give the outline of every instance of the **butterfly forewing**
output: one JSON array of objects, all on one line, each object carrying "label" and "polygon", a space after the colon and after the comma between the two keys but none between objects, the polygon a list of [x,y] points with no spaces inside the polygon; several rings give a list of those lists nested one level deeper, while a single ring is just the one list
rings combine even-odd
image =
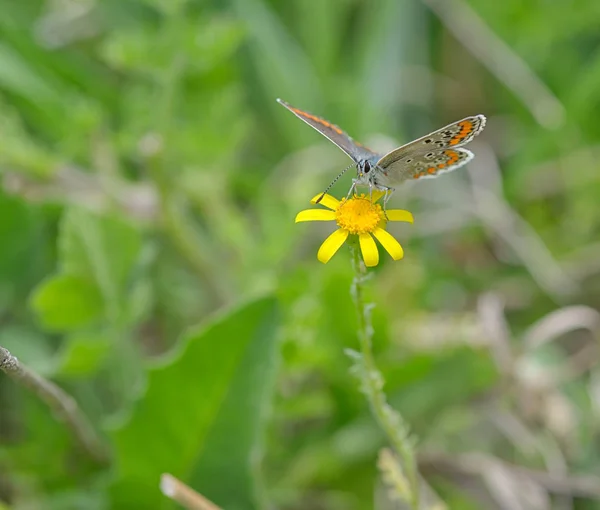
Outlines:
[{"label": "butterfly forewing", "polygon": [[299,109],[280,99],[276,99],[279,103],[293,113],[302,120],[318,131],[341,149],[356,162],[373,158],[375,153],[354,140],[346,133],[337,126],[322,118]]}]

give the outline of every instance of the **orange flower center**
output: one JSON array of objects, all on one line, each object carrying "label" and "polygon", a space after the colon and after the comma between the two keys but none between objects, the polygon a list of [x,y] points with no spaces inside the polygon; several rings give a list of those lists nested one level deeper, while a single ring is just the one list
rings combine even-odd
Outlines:
[{"label": "orange flower center", "polygon": [[372,203],[370,199],[363,194],[359,196],[355,196],[348,199],[342,199],[336,210],[336,221],[338,226],[352,234],[357,234],[372,233],[384,218],[383,211],[380,205]]}]

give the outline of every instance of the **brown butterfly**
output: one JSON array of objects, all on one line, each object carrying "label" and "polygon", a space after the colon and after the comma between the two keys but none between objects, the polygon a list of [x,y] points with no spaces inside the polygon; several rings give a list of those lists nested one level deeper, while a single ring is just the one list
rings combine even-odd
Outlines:
[{"label": "brown butterfly", "polygon": [[[473,153],[463,147],[482,131],[486,122],[485,115],[477,115],[460,120],[404,145],[386,154],[378,154],[357,142],[337,126],[319,117],[294,107],[278,98],[277,101],[336,145],[352,159],[357,169],[357,178],[353,180],[352,192],[357,185],[365,185],[391,194],[395,186],[409,179],[433,178],[461,167],[474,157]],[[343,171],[330,185],[327,190],[337,181]]]}]

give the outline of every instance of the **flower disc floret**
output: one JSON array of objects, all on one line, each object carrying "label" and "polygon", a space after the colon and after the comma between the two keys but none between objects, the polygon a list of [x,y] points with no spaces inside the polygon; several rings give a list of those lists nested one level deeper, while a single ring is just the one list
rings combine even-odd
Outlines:
[{"label": "flower disc floret", "polygon": [[341,200],[340,204],[335,212],[336,216],[336,221],[339,227],[346,230],[351,234],[359,235],[374,232],[383,218],[383,212],[381,206],[372,202],[366,196],[363,195]]}]

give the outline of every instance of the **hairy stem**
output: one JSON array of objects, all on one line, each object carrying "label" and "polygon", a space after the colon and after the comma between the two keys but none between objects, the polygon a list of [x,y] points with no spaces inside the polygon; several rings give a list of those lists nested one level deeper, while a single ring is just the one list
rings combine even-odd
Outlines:
[{"label": "hairy stem", "polygon": [[413,448],[413,442],[409,433],[409,428],[399,413],[390,406],[383,390],[384,384],[383,376],[376,365],[372,349],[373,328],[371,318],[371,311],[374,305],[365,301],[365,283],[367,276],[360,255],[359,245],[355,244],[351,245],[353,267],[355,274],[352,285],[351,293],[355,304],[358,321],[358,332],[360,347],[360,356],[354,356],[358,368],[357,373],[360,378],[363,392],[367,397],[372,413],[402,462],[402,469],[407,477],[410,493],[405,495],[414,510],[419,510],[419,478]]},{"label": "hairy stem", "polygon": [[23,364],[5,348],[0,347],[0,369],[17,382],[34,392],[50,409],[57,418],[65,424],[77,442],[89,456],[93,460],[97,463],[103,465],[109,461],[107,451],[88,419],[81,411],[74,398],[50,381],[37,374]]}]

